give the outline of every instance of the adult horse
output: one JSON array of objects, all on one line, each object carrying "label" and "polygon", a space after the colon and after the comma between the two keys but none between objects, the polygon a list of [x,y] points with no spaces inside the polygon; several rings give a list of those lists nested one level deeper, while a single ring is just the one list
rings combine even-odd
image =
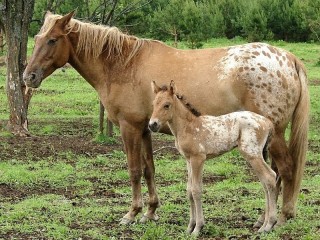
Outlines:
[{"label": "adult horse", "polygon": [[[153,79],[159,84],[166,84],[169,79],[174,79],[177,86],[201,113],[211,115],[220,115],[241,110],[249,110],[263,115],[271,120],[275,126],[275,139],[269,148],[273,163],[273,168],[279,174],[278,189],[282,178],[283,186],[283,199],[281,215],[278,221],[279,225],[295,215],[296,204],[306,159],[309,103],[306,74],[302,63],[290,53],[263,43],[255,43],[225,48],[194,50],[180,50],[167,46],[160,41],[147,40],[124,34],[114,27],[98,26],[73,19],[73,12],[62,16],[52,14],[48,12],[41,30],[35,38],[35,47],[29,63],[24,73],[24,79],[27,87],[38,88],[43,79],[68,62],[87,80],[98,93],[111,121],[119,126],[127,158],[133,195],[130,211],[122,218],[122,223],[131,223],[142,209],[141,178],[143,173],[147,183],[149,195],[149,207],[142,220],[157,219],[156,210],[159,204],[154,179],[155,172],[153,159],[151,138],[147,125],[152,112],[152,103],[154,96],[150,83]],[[289,122],[291,122],[291,133],[288,147],[285,141],[284,133]],[[265,217],[261,216],[256,225],[262,224]],[[163,133],[169,130],[163,128]]]}]

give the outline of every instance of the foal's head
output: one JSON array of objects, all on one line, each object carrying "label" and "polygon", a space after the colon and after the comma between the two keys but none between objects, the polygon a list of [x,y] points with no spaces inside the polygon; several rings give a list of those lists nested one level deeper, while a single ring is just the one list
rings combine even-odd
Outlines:
[{"label": "foal's head", "polygon": [[158,87],[154,81],[152,83],[152,87],[154,92],[156,96],[153,102],[153,112],[151,118],[149,122],[149,129],[154,132],[157,132],[162,126],[166,124],[166,122],[171,120],[173,115],[173,107],[172,107],[174,100],[175,88],[174,83],[172,80],[168,89],[168,86]]}]

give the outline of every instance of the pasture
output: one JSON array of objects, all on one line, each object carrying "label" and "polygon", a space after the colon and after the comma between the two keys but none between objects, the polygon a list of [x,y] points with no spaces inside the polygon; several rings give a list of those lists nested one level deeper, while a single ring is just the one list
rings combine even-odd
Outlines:
[{"label": "pasture", "polygon": [[[119,226],[119,221],[129,208],[131,201],[131,191],[125,155],[122,150],[119,130],[115,128],[115,138],[109,139],[98,133],[99,100],[95,91],[71,68],[60,69],[43,82],[42,86],[34,94],[29,109],[29,126],[32,137],[22,138],[11,136],[5,129],[5,123],[9,113],[6,101],[5,84],[5,67],[0,65],[0,239],[190,239],[185,230],[189,220],[189,203],[186,197],[186,163],[174,148],[173,137],[153,133],[156,171],[156,183],[162,206],[158,209],[159,221],[145,224],[136,223],[129,226]],[[289,50],[301,59],[307,67],[311,100],[311,110],[308,159],[299,200],[297,217],[284,226],[268,234],[259,234],[253,231],[252,226],[264,207],[264,195],[260,184],[250,168],[236,150],[221,157],[206,162],[204,173],[204,190],[202,198],[206,225],[198,239],[320,239],[320,171],[320,101],[320,44],[271,42],[271,44]],[[206,43],[204,47],[214,47],[231,45],[242,43],[241,39],[232,40],[218,39]],[[143,183],[144,200],[146,200],[146,187]],[[34,44],[30,40],[29,47]],[[186,47],[181,43],[180,48]]]}]

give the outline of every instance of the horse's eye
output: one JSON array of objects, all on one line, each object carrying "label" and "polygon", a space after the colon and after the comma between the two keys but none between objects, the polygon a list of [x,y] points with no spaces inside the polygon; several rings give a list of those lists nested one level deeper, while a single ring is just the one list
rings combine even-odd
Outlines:
[{"label": "horse's eye", "polygon": [[170,105],[171,104],[165,104],[164,107],[164,109],[167,109],[165,110],[169,109]]},{"label": "horse's eye", "polygon": [[56,39],[52,39],[48,40],[47,44],[48,42],[48,45],[54,45],[54,43],[58,40]]}]

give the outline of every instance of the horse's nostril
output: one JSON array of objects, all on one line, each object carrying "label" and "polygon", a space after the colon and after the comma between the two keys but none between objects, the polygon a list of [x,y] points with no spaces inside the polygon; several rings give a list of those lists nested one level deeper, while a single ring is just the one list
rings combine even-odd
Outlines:
[{"label": "horse's nostril", "polygon": [[30,76],[30,80],[34,80],[36,78],[36,74],[35,73],[31,73]]}]

